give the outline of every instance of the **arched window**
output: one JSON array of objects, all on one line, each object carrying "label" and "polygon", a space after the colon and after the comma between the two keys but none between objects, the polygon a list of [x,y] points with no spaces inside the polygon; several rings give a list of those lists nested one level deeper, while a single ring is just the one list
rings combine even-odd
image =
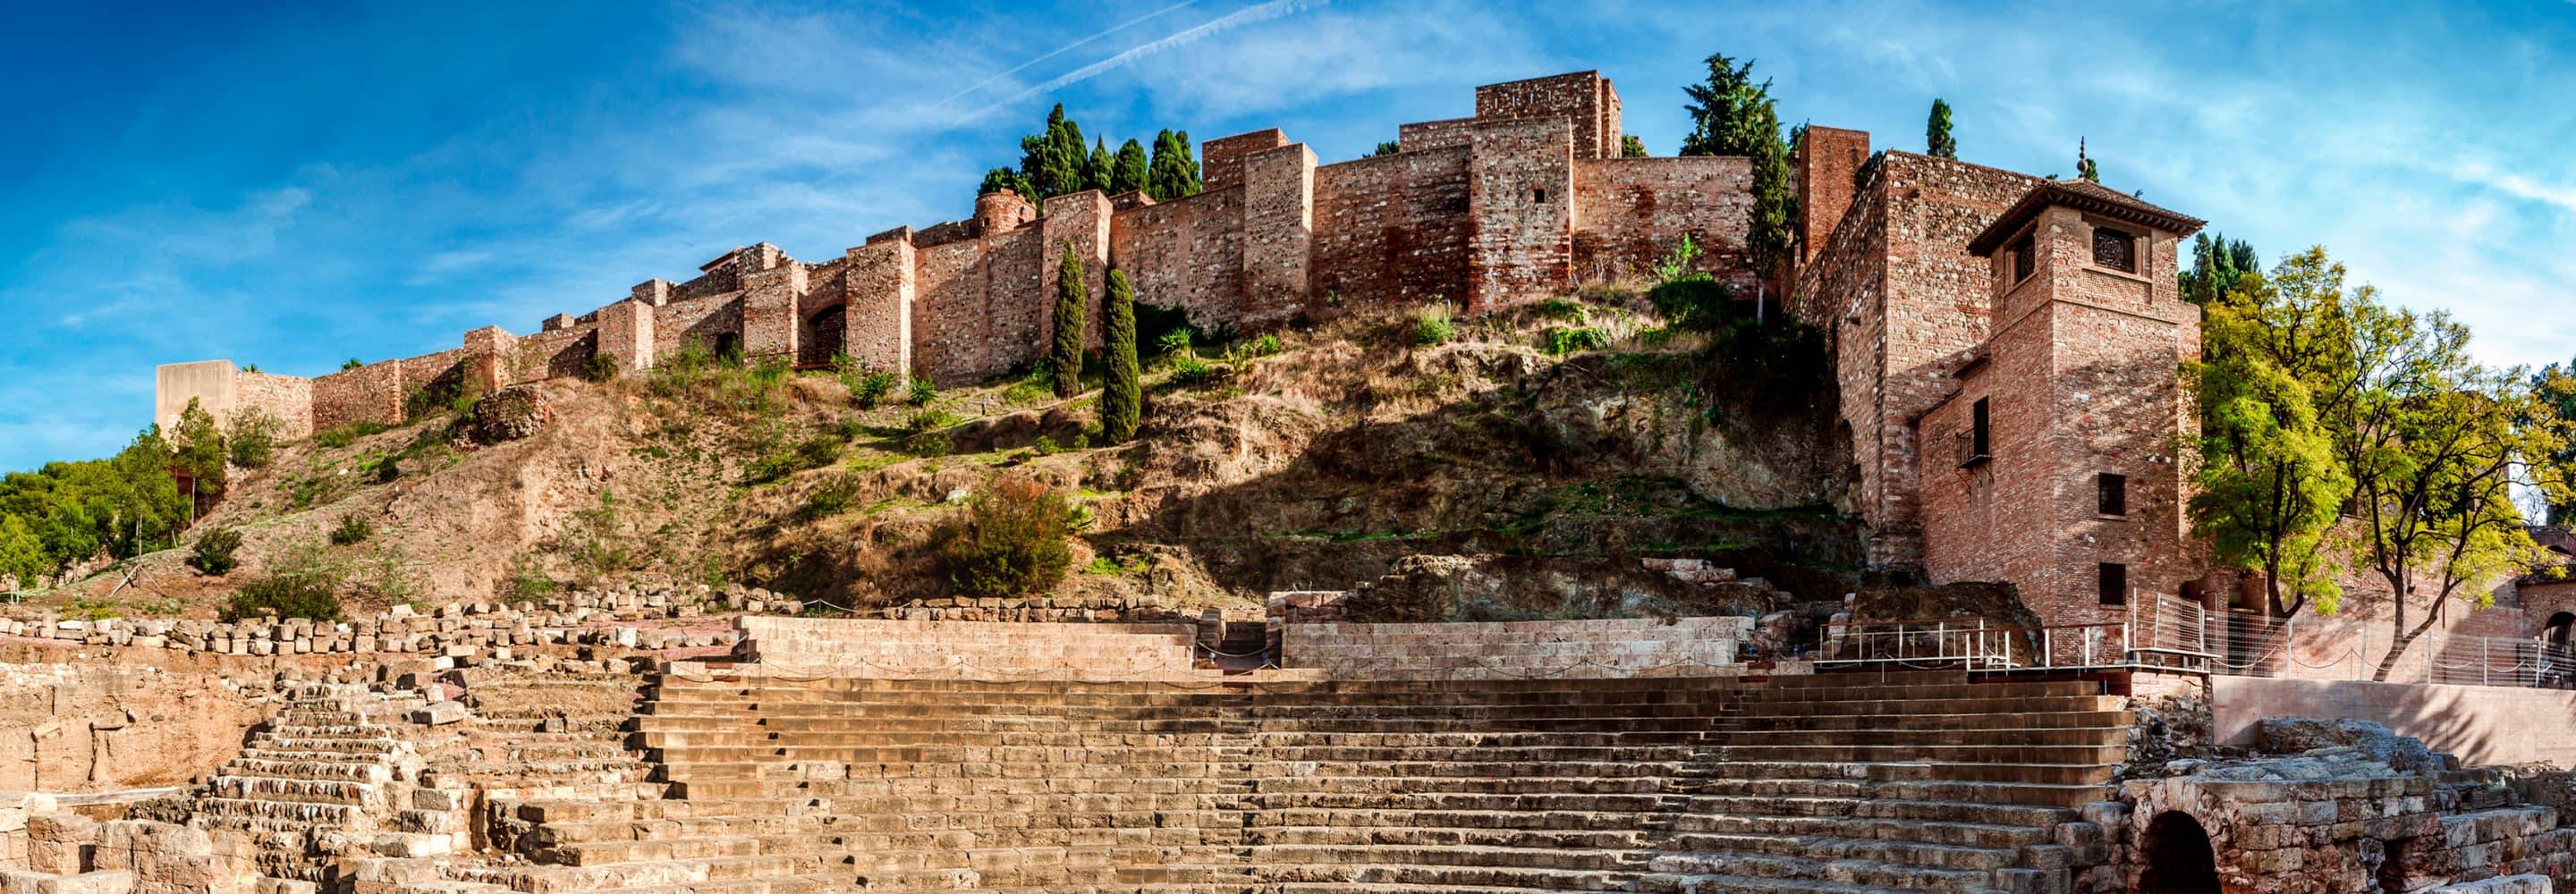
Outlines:
[{"label": "arched window", "polygon": [[2169,811],[2156,817],[2146,831],[2143,849],[2145,867],[2138,889],[2142,894],[2220,894],[2213,849],[2205,830],[2195,818],[2178,811]]}]

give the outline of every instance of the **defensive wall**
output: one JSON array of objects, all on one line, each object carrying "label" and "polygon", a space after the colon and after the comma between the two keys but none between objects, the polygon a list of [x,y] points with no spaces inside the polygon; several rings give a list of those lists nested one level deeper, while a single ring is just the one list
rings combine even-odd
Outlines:
[{"label": "defensive wall", "polygon": [[1142,302],[1183,311],[1203,329],[1249,331],[1366,308],[1444,300],[1472,313],[1561,290],[1576,282],[1637,276],[1687,236],[1704,248],[1703,268],[1749,291],[1757,280],[1744,251],[1750,205],[1750,168],[1745,158],[1619,158],[1620,102],[1610,82],[1592,71],[1478,87],[1473,117],[1402,125],[1394,153],[1328,164],[1275,128],[1203,142],[1203,191],[1174,201],[1088,191],[1033,202],[1005,191],[979,196],[971,218],[878,232],[838,257],[808,263],[763,242],[727,252],[684,282],[648,279],[619,300],[577,317],[559,313],[525,336],[490,327],[466,333],[459,347],[304,379],[254,372],[220,360],[162,366],[156,381],[156,420],[168,425],[192,398],[223,419],[254,406],[281,418],[290,437],[355,421],[397,422],[428,399],[579,373],[598,355],[637,370],[693,343],[713,352],[820,367],[843,353],[866,367],[955,384],[1025,369],[1049,344],[1059,255],[1069,249],[1083,261],[1095,344],[1106,269],[1124,269]]}]

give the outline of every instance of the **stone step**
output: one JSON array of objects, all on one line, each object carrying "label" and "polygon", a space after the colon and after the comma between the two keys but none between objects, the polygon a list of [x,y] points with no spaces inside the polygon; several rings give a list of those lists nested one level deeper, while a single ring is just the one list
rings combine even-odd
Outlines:
[{"label": "stone step", "polygon": [[360,805],[376,801],[382,789],[375,783],[327,779],[238,775],[222,775],[211,780],[207,789],[217,798],[259,801],[322,804]]},{"label": "stone step", "polygon": [[341,760],[319,761],[298,759],[294,760],[248,757],[238,757],[219,768],[218,775],[227,776],[294,778],[351,782],[380,783],[391,781],[392,767],[374,761],[358,762]]},{"label": "stone step", "polygon": [[1935,894],[1998,894],[1991,871],[1895,865],[1858,860],[1823,860],[1806,857],[1765,854],[1693,854],[1671,853],[1654,856],[1649,863],[1653,874],[1706,877],[1700,884],[1672,888],[1650,875],[1638,881],[1637,889],[1707,892],[1774,890],[1788,891],[1821,890],[1813,888],[1727,887],[1731,878],[1775,882],[1832,883],[1868,890],[1887,890]]}]

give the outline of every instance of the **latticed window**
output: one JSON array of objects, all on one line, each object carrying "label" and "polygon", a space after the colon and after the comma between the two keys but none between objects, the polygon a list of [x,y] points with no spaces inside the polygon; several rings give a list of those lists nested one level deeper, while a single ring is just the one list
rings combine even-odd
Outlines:
[{"label": "latticed window", "polygon": [[2126,516],[2126,499],[2125,476],[2111,473],[2102,473],[2097,476],[2097,510],[2099,514],[2110,516]]},{"label": "latticed window", "polygon": [[2128,272],[2136,272],[2136,239],[2134,235],[2120,230],[2098,226],[2094,231],[2093,246],[2094,262],[2096,266]]},{"label": "latticed window", "polygon": [[2013,270],[2012,282],[2017,284],[2030,277],[2035,272],[2035,242],[2032,236],[2026,235],[2014,243],[2009,251]]}]

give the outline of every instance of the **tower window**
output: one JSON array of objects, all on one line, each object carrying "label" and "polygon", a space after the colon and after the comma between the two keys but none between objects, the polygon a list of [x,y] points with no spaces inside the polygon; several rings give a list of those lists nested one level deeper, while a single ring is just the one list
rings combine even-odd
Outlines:
[{"label": "tower window", "polygon": [[2099,563],[2098,568],[2098,582],[2099,602],[2103,605],[2125,605],[2127,601],[2128,582],[2126,565],[2118,563]]},{"label": "tower window", "polygon": [[1548,200],[1548,194],[1546,188],[1535,188],[1533,191],[1533,199],[1536,204],[1545,204]]},{"label": "tower window", "polygon": [[2035,271],[2035,241],[2032,235],[2026,234],[2014,243],[2009,251],[2013,270],[2012,283],[2017,284],[2029,278]]},{"label": "tower window", "polygon": [[2136,237],[2124,231],[2106,227],[2096,227],[2093,232],[2093,253],[2095,266],[2135,273],[2137,269],[2135,254]]},{"label": "tower window", "polygon": [[2109,516],[2126,516],[2125,485],[2125,475],[2102,473],[2097,475],[2097,510],[2099,514]]}]

